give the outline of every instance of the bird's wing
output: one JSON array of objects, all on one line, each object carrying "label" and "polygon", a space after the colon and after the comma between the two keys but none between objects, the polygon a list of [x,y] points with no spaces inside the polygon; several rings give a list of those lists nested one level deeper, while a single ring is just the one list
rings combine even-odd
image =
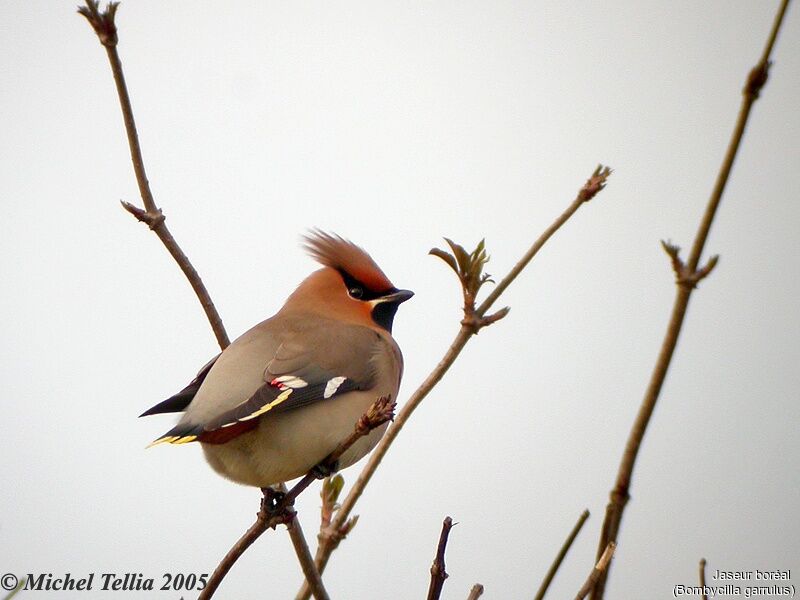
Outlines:
[{"label": "bird's wing", "polygon": [[202,367],[194,379],[184,388],[174,395],[152,407],[141,414],[140,417],[156,414],[180,412],[184,411],[191,402],[214,364],[219,357],[219,354]]},{"label": "bird's wing", "polygon": [[326,401],[349,391],[369,389],[373,384],[375,373],[372,359],[381,343],[380,336],[367,327],[331,323],[324,327],[316,327],[288,337],[280,344],[263,372],[263,383],[246,400],[199,423],[186,419],[151,444],[168,443],[179,444],[196,441],[211,443],[224,443],[245,432],[254,429],[260,417],[303,407],[315,402]]}]

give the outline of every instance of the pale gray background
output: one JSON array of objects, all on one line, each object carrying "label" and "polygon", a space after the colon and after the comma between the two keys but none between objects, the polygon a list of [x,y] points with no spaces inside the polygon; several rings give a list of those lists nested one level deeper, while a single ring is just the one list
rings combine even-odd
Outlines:
[{"label": "pale gray background", "polygon": [[[330,3],[126,1],[119,10],[121,49],[154,193],[174,233],[204,277],[232,337],[273,313],[314,264],[299,248],[299,236],[312,225],[340,233],[368,249],[397,285],[418,293],[398,314],[395,334],[407,357],[401,403],[441,356],[458,328],[460,294],[450,271],[426,252],[446,235],[469,246],[486,237],[492,274],[502,275],[568,202],[599,161],[616,168],[608,188],[561,231],[503,298],[512,314],[476,338],[403,432],[358,507],[361,523],[333,558],[325,578],[334,598],[423,598],[441,521],[447,513],[459,522],[448,547],[446,598],[464,598],[473,582],[485,583],[487,598],[529,598],[582,509],[593,513],[553,587],[552,598],[572,597],[591,567],[608,490],[662,338],[673,297],[673,277],[658,239],[689,246],[733,126],[745,76],[760,54],[778,2],[344,2]],[[119,199],[139,202],[105,51],[70,2],[4,2],[0,38],[1,315],[0,573],[209,572],[253,518],[259,494],[216,477],[196,446],[143,448],[174,421],[168,416],[136,420],[141,411],[183,386],[218,348],[188,284],[155,237],[118,207]],[[798,192],[800,185],[800,19],[794,6],[778,42],[771,79],[758,103],[705,254],[720,253],[720,265],[694,296],[677,353],[640,457],[609,590],[612,598],[668,598],[675,583],[696,583],[697,560],[706,555],[710,569],[795,569],[800,569],[800,403]],[[221,598],[288,598],[302,577],[284,530],[264,536],[232,571],[220,592]],[[319,500],[316,486],[298,502],[304,526],[313,542]],[[156,592],[146,597],[178,599],[177,593]]]}]

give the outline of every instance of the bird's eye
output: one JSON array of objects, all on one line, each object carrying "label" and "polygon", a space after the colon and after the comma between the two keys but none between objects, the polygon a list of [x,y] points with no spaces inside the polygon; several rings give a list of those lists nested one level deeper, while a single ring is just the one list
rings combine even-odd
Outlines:
[{"label": "bird's eye", "polygon": [[350,296],[355,299],[359,299],[363,297],[364,293],[364,289],[359,286],[351,286],[348,291]]}]

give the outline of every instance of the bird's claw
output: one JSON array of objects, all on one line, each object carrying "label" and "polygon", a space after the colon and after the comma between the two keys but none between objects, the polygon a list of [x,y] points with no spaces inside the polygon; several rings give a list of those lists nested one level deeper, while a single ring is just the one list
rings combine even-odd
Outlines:
[{"label": "bird's claw", "polygon": [[261,502],[261,509],[258,515],[259,520],[265,523],[267,527],[275,529],[278,524],[289,524],[295,518],[296,514],[292,507],[291,503],[286,502],[286,493],[270,488],[262,488],[263,496]]},{"label": "bird's claw", "polygon": [[339,462],[337,461],[332,464],[330,463],[320,463],[316,465],[312,468],[310,472],[318,479],[324,479],[330,476],[338,471]]},{"label": "bird's claw", "polygon": [[284,492],[281,492],[270,487],[262,488],[263,495],[262,502],[262,509],[271,515],[277,514],[286,495]]}]

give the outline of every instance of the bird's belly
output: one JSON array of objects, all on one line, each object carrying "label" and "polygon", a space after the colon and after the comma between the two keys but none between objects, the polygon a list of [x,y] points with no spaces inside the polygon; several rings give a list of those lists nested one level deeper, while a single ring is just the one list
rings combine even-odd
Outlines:
[{"label": "bird's belly", "polygon": [[[283,482],[302,476],[319,463],[353,432],[356,422],[381,394],[373,389],[369,391],[354,392],[284,413],[268,414],[261,417],[256,428],[223,444],[202,444],[206,458],[211,466],[222,475],[241,484],[263,487]],[[344,468],[353,464],[370,451],[381,438],[389,424],[385,424],[360,439],[340,458],[339,467]]]}]

